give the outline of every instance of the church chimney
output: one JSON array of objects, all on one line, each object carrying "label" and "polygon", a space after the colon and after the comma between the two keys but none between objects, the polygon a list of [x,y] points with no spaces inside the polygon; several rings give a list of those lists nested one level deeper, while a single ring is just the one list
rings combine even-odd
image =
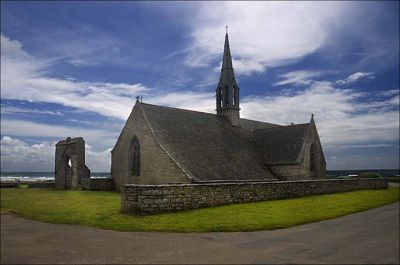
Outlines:
[{"label": "church chimney", "polygon": [[235,79],[234,72],[231,55],[228,36],[227,25],[226,27],[226,31],[224,49],[222,64],[221,73],[218,85],[216,91],[216,107],[217,115],[223,116],[227,118],[231,125],[236,127],[240,127],[239,104],[239,88],[237,84]]}]

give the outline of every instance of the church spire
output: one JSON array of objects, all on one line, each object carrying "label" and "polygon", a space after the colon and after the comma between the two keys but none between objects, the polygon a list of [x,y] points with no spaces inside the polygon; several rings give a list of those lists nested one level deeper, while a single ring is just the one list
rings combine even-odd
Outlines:
[{"label": "church spire", "polygon": [[221,73],[218,85],[216,91],[216,105],[217,115],[221,115],[226,117],[230,122],[233,126],[240,126],[239,121],[240,121],[239,112],[239,88],[237,84],[235,79],[229,42],[228,32],[226,32],[225,39],[224,49],[222,61]]},{"label": "church spire", "polygon": [[[222,66],[222,70],[227,69],[231,69],[233,73],[233,71],[232,60],[231,55],[229,43],[228,31],[226,31],[224,47],[223,61]],[[227,30],[227,25],[226,28]]]}]

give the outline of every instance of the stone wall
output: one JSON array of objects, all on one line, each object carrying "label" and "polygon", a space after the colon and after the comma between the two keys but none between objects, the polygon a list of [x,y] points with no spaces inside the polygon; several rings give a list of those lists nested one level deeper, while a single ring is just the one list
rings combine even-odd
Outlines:
[{"label": "stone wall", "polygon": [[0,187],[3,188],[20,188],[20,182],[18,181],[1,181],[0,183]]},{"label": "stone wall", "polygon": [[123,185],[121,195],[121,205],[122,211],[126,213],[143,214],[155,213],[184,210],[228,204],[252,202],[268,200],[292,198],[321,194],[367,189],[385,189],[389,186],[387,180],[381,179],[328,179],[324,180],[290,181],[268,182],[226,183],[192,184],[146,185],[139,185],[131,184]]},{"label": "stone wall", "polygon": [[87,178],[85,179],[81,179],[81,182],[80,182],[82,189],[84,189],[96,191],[104,191],[115,190],[114,181],[112,178]]},{"label": "stone wall", "polygon": [[[26,183],[28,186],[28,188],[55,188],[55,181],[31,181]],[[21,182],[21,184],[26,184],[23,182]]]}]

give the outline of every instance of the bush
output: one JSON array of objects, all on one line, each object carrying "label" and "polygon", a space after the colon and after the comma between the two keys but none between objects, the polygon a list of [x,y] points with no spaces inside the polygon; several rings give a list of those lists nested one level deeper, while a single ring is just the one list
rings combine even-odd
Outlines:
[{"label": "bush", "polygon": [[361,178],[382,178],[382,175],[378,173],[370,172],[362,172],[364,173],[360,173],[358,177]]}]

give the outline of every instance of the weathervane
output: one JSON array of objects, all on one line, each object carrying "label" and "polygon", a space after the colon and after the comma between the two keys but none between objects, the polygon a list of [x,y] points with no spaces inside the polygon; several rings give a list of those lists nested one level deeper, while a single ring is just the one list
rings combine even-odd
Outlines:
[{"label": "weathervane", "polygon": [[226,26],[226,34],[228,34],[228,26]]}]

